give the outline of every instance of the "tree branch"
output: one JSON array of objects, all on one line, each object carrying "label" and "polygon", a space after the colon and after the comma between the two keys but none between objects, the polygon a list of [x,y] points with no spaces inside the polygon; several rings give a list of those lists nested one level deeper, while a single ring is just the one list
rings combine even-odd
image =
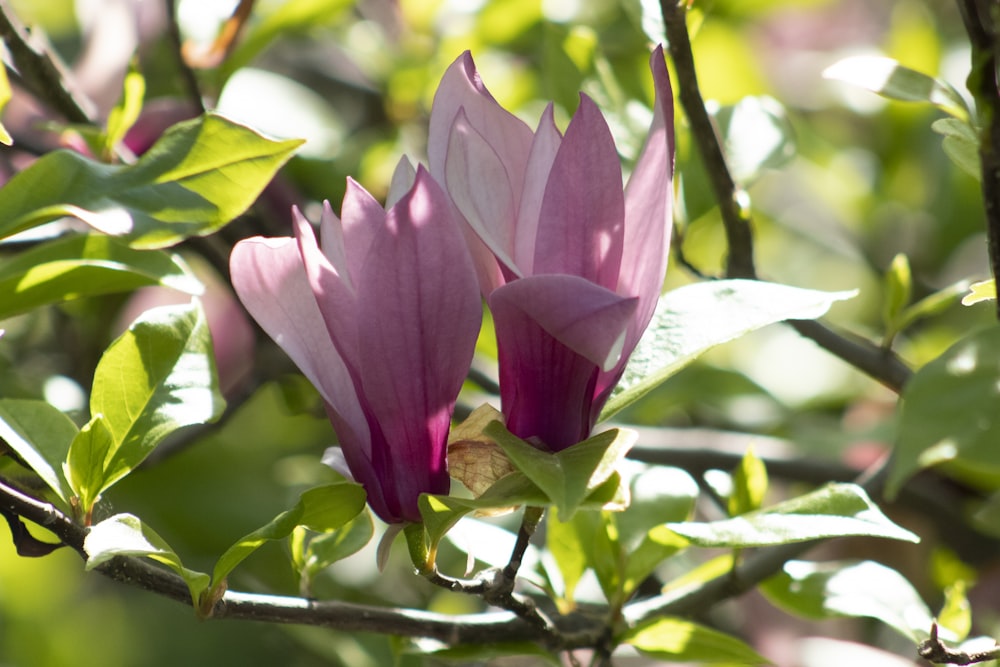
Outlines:
[{"label": "tree branch", "polygon": [[[986,217],[989,261],[994,279],[1000,277],[1000,92],[997,80],[997,67],[1000,62],[1000,37],[997,30],[997,4],[991,0],[958,0],[958,6],[970,41],[971,51],[971,70],[968,80],[968,88],[975,98],[980,127],[981,186]],[[1000,298],[996,302],[997,316],[1000,319]]]},{"label": "tree branch", "polygon": [[21,84],[40,100],[73,123],[94,124],[96,111],[91,102],[68,85],[69,78],[63,66],[38,36],[32,34],[17,18],[6,0],[0,0],[0,38],[7,47],[19,75]]}]

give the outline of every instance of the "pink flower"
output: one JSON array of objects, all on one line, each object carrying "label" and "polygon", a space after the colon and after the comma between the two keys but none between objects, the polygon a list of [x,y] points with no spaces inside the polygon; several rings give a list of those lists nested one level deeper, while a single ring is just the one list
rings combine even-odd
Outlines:
[{"label": "pink flower", "polygon": [[551,105],[545,110],[536,132],[499,105],[484,86],[467,51],[446,72],[436,94],[431,115],[428,152],[431,173],[444,187],[467,223],[467,231],[483,293],[494,316],[499,352],[502,408],[510,431],[523,438],[531,438],[557,451],[588,437],[601,410],[651,317],[661,289],[667,259],[671,214],[674,141],[672,94],[661,47],[655,50],[650,61],[656,97],[653,119],[643,151],[624,191],[620,161],[609,129],[595,103],[584,94],[564,136],[556,129]]},{"label": "pink flower", "polygon": [[420,521],[417,502],[420,493],[447,493],[446,444],[454,402],[469,369],[479,328],[482,308],[475,281],[475,271],[448,199],[423,167],[416,173],[398,168],[386,211],[357,183],[349,179],[340,220],[325,204],[319,247],[309,223],[295,210],[295,238],[251,238],[238,243],[230,259],[233,284],[241,301],[266,332],[284,349],[321,393],[351,474],[365,487],[371,508],[386,522]]}]

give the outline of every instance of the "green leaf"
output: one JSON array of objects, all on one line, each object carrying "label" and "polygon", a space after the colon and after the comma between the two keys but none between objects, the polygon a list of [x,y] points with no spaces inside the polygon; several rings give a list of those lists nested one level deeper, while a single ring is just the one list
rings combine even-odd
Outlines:
[{"label": "green leaf", "polygon": [[944,629],[954,637],[950,640],[960,642],[967,638],[972,628],[972,620],[971,607],[966,594],[966,583],[960,580],[945,588],[945,601],[937,617],[937,621],[939,625],[939,630]]},{"label": "green leaf", "polygon": [[962,300],[962,304],[967,306],[987,300],[995,300],[997,297],[995,279],[988,280],[974,283],[968,287],[970,291]]},{"label": "green leaf", "polygon": [[93,507],[103,490],[109,485],[105,467],[108,458],[115,446],[115,440],[104,414],[96,413],[92,418],[76,435],[70,445],[64,469],[64,473],[71,489],[78,500],[77,505],[84,515],[86,522],[89,522]]},{"label": "green leaf", "polygon": [[728,500],[728,511],[731,516],[741,515],[759,509],[762,505],[768,486],[768,478],[766,468],[762,460],[755,455],[753,448],[750,446],[732,476],[733,488]]},{"label": "green leaf", "polygon": [[982,179],[981,159],[979,153],[980,142],[976,130],[965,121],[954,118],[945,118],[934,121],[931,125],[931,129],[935,132],[944,136],[942,144],[945,153],[958,167],[978,181]]},{"label": "green leaf", "polygon": [[886,491],[888,497],[893,497],[907,478],[919,469],[946,463],[948,472],[966,477],[971,480],[1000,475],[1000,451],[996,446],[996,435],[1000,425],[1000,415],[997,411],[997,401],[1000,396],[1000,327],[993,326],[965,337],[914,374],[904,389],[894,460],[887,482]]},{"label": "green leaf", "polygon": [[210,580],[207,574],[190,570],[184,567],[179,557],[161,537],[138,518],[129,514],[117,514],[91,527],[84,541],[84,549],[88,556],[85,568],[90,571],[117,556],[128,556],[147,557],[165,565],[183,578],[189,589],[193,603],[197,609],[202,594],[207,590]]},{"label": "green leaf", "polygon": [[238,564],[268,541],[284,539],[299,525],[321,532],[338,530],[359,515],[364,508],[366,496],[363,487],[355,483],[341,482],[311,489],[303,493],[294,507],[280,514],[264,526],[243,537],[226,550],[218,560],[213,570],[212,578],[213,586],[218,587]]},{"label": "green leaf", "polygon": [[630,596],[643,581],[666,559],[685,549],[690,544],[687,540],[665,526],[656,526],[648,532],[638,546],[625,552],[625,568],[622,576],[623,580],[622,588],[624,597]]},{"label": "green leaf", "polygon": [[145,312],[105,352],[97,366],[90,402],[91,414],[103,424],[113,441],[105,447],[104,435],[94,431],[78,438],[70,448],[67,476],[81,499],[84,511],[89,512],[93,503],[102,492],[141,463],[163,438],[182,427],[214,421],[222,414],[224,402],[218,388],[209,330],[200,304],[160,307]]},{"label": "green leaf", "polygon": [[132,60],[123,82],[123,90],[121,98],[116,106],[110,110],[107,121],[104,141],[103,154],[110,158],[118,146],[124,139],[127,133],[137,120],[141,112],[146,89],[145,79],[136,67],[136,59]]},{"label": "green leaf", "polygon": [[0,237],[5,237],[64,216],[75,217],[106,233],[126,235],[132,247],[150,248],[171,246],[190,236],[211,234],[247,209],[301,141],[272,141],[245,127],[212,113],[200,118],[178,124],[167,130],[156,144],[133,165],[115,166],[98,163],[74,152],[64,150],[47,153],[0,188]]},{"label": "green leaf", "polygon": [[69,502],[70,490],[61,470],[72,442],[78,431],[76,425],[63,413],[53,406],[43,401],[23,399],[2,399],[0,403],[0,439],[22,459],[52,490],[65,503]]},{"label": "green leaf", "polygon": [[193,295],[201,295],[203,287],[179,257],[162,251],[132,249],[124,241],[103,235],[91,234],[70,236],[45,243],[20,253],[0,265],[0,294],[5,295],[0,305],[0,320],[41,306],[77,298],[130,290],[149,285],[162,285]]},{"label": "green leaf", "polygon": [[[812,619],[836,617],[865,617],[879,619],[915,643],[927,638],[933,619],[931,612],[911,583],[897,571],[873,561],[862,561],[819,563],[804,561],[788,561],[781,573],[762,583],[761,590],[774,604],[791,612]],[[958,638],[946,631],[942,638],[954,641]]]},{"label": "green leaf", "polygon": [[586,532],[580,530],[581,522],[588,518],[585,513],[578,513],[571,521],[552,520],[551,514],[546,526],[546,547],[553,557],[561,575],[563,584],[562,597],[570,603],[574,600],[575,589],[589,566],[588,554],[592,551],[594,543],[588,540]]},{"label": "green leaf", "polygon": [[783,107],[778,101],[768,96],[753,96],[743,98],[736,105],[719,109],[714,115],[723,137],[726,156],[733,178],[739,183],[746,185],[753,183],[765,168],[777,168],[789,161],[795,154],[794,132]]},{"label": "green leaf", "polygon": [[737,548],[768,546],[815,539],[849,536],[881,537],[918,543],[917,536],[891,522],[869,498],[862,488],[853,484],[830,484],[815,491],[768,508],[729,519],[706,523],[692,522],[667,524],[669,528],[699,546]]},{"label": "green leaf", "polygon": [[545,493],[558,510],[563,520],[568,520],[591,493],[607,481],[615,471],[616,464],[625,456],[636,440],[638,434],[627,429],[612,429],[555,453],[544,452],[511,434],[500,422],[491,422],[483,431],[502,447],[515,466]]},{"label": "green leaf", "polygon": [[869,90],[889,99],[931,103],[957,119],[968,121],[972,115],[964,99],[950,84],[943,80],[934,78],[903,66],[893,59],[879,56],[854,56],[842,60],[827,68],[823,74],[825,78],[843,81]]},{"label": "green leaf", "polygon": [[969,283],[966,279],[952,284],[928,295],[905,309],[899,314],[896,324],[896,331],[903,331],[920,319],[937,315],[953,305],[957,299],[969,289]]},{"label": "green leaf", "polygon": [[857,292],[823,292],[752,280],[721,280],[691,284],[674,290],[661,297],[651,322],[631,357],[621,380],[601,413],[600,420],[604,421],[633,403],[709,349],[767,325],[789,319],[812,319],[822,316],[835,301],[852,298]]},{"label": "green leaf", "polygon": [[768,664],[768,661],[739,639],[683,619],[667,617],[654,620],[629,631],[620,639],[621,643],[630,644],[644,654],[653,658],[674,662],[727,663],[732,664],[759,665]]},{"label": "green leaf", "polygon": [[912,279],[910,266],[907,256],[900,252],[894,258],[884,278],[882,318],[886,331],[885,337],[887,342],[891,342],[896,333],[900,331],[899,320],[900,314],[910,301],[912,293]]}]

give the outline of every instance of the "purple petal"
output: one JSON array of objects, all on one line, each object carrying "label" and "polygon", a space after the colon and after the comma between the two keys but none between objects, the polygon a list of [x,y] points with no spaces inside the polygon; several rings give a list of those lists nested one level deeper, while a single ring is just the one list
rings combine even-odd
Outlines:
[{"label": "purple petal", "polygon": [[522,275],[514,264],[513,253],[516,213],[515,193],[508,170],[495,150],[469,122],[464,110],[459,110],[449,139],[445,170],[445,182],[451,199],[468,224],[501,264],[516,275]]},{"label": "purple petal", "polygon": [[[496,290],[488,299],[491,309],[501,306],[505,312],[518,311],[535,323],[563,345],[602,369],[611,369],[619,360],[626,330],[634,314],[638,299],[624,297],[576,276],[549,274],[514,281]],[[494,320],[499,321],[502,317],[495,313]]]},{"label": "purple petal", "polygon": [[542,203],[551,168],[562,141],[562,136],[556,127],[553,116],[553,107],[550,103],[543,114],[538,126],[527,162],[525,184],[519,204],[514,244],[514,260],[526,275],[533,275],[536,243]]},{"label": "purple petal", "polygon": [[352,284],[358,285],[365,270],[364,266],[376,229],[384,225],[386,213],[381,204],[362,186],[352,178],[348,177],[346,190],[341,209],[341,216],[344,238]]},{"label": "purple petal", "polygon": [[620,161],[609,129],[598,108],[589,97],[581,94],[581,103],[569,126],[553,163],[543,199],[535,249],[534,274],[557,273],[576,275],[613,290],[617,287],[621,258],[624,221],[624,202]]},{"label": "purple petal", "polygon": [[365,279],[358,284],[358,326],[365,344],[360,348],[360,376],[372,418],[382,427],[380,435],[390,452],[382,463],[376,444],[372,447],[377,471],[384,462],[387,478],[393,481],[406,517],[417,521],[416,498],[421,492],[446,493],[449,483],[445,466],[445,446],[453,405],[471,362],[482,313],[475,272],[447,197],[425,170],[418,169],[414,188],[389,211],[385,225],[377,227],[365,265]]}]

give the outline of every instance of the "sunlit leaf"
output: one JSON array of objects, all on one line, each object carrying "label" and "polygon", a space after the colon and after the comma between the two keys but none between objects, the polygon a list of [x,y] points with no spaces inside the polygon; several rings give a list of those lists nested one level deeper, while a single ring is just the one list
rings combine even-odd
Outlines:
[{"label": "sunlit leaf", "polygon": [[65,503],[69,502],[70,492],[61,468],[71,444],[78,431],[76,425],[63,413],[47,402],[27,399],[2,399],[0,403],[0,439],[22,459],[55,493]]},{"label": "sunlit leaf", "polygon": [[41,306],[87,296],[132,290],[142,286],[161,285],[199,296],[203,290],[201,283],[194,277],[180,258],[162,251],[132,249],[123,240],[96,234],[67,236],[20,252],[0,265],[0,293],[5,297],[0,303],[0,320]]},{"label": "sunlit leaf", "polygon": [[916,71],[903,66],[893,59],[880,56],[853,56],[840,61],[824,70],[824,77],[849,83],[865,88],[886,98],[904,101],[929,102],[958,119],[967,121],[972,116],[965,101],[959,93],[947,82]]},{"label": "sunlit leaf", "polygon": [[[911,583],[897,571],[873,561],[816,563],[804,561],[788,561],[781,573],[767,580],[761,587],[762,592],[774,603],[787,610],[810,619],[820,619],[838,616],[875,618],[885,623],[915,643],[927,638],[933,619],[931,612]],[[945,632],[943,638],[952,640],[957,638]]]},{"label": "sunlit leaf", "polygon": [[762,460],[756,455],[750,446],[732,476],[733,488],[728,500],[728,509],[731,516],[741,515],[759,509],[762,505],[768,486],[768,478],[766,468]]},{"label": "sunlit leaf", "polygon": [[737,548],[775,545],[815,539],[848,536],[882,537],[918,543],[918,537],[890,521],[869,498],[861,487],[851,484],[830,484],[818,490],[765,509],[724,520],[705,523],[698,522],[670,523],[669,528],[699,546]]},{"label": "sunlit leaf", "polygon": [[661,297],[651,322],[631,357],[622,378],[602,412],[600,419],[605,420],[630,405],[677,372],[707,350],[765,326],[788,319],[812,319],[824,315],[834,302],[852,298],[857,291],[823,292],[752,280],[721,280],[693,284],[673,290]]},{"label": "sunlit leaf", "polygon": [[100,494],[142,462],[164,437],[182,427],[214,421],[222,413],[224,402],[219,392],[209,332],[200,304],[160,307],[145,312],[106,350],[97,366],[90,402],[91,413],[101,424],[100,431],[81,432],[70,448],[66,474],[74,490],[81,498],[82,509],[88,513]]},{"label": "sunlit leaf", "polygon": [[677,662],[720,663],[754,665],[763,665],[769,662],[739,639],[683,619],[666,617],[654,620],[627,632],[619,641],[633,646],[641,652],[656,659]]},{"label": "sunlit leaf", "polygon": [[886,492],[891,498],[906,479],[916,471],[930,466],[946,464],[949,471],[974,479],[1000,474],[1000,450],[996,445],[996,437],[1000,424],[997,402],[1000,397],[1000,327],[993,326],[968,335],[915,373],[904,389],[893,467],[887,481]]},{"label": "sunlit leaf", "polygon": [[910,302],[912,291],[912,277],[908,259],[905,254],[900,253],[895,256],[886,273],[884,279],[882,318],[886,331],[886,340],[890,341],[900,329],[899,324],[899,318],[902,311]]},{"label": "sunlit leaf", "polygon": [[245,211],[301,142],[297,141],[273,141],[218,115],[211,114],[172,126],[135,165],[113,166],[96,162],[74,152],[63,150],[44,155],[0,188],[0,238],[64,216],[75,217],[103,232],[125,235],[133,247],[151,248],[171,246],[190,236],[210,234]]},{"label": "sunlit leaf", "polygon": [[896,325],[897,331],[903,331],[919,320],[939,314],[955,304],[956,300],[969,289],[969,283],[966,279],[947,286],[926,296],[903,310],[897,317]]},{"label": "sunlit leaf", "polygon": [[974,283],[969,286],[969,293],[963,298],[961,303],[967,306],[987,300],[995,300],[997,297],[995,279],[988,280]]},{"label": "sunlit leaf", "polygon": [[197,605],[202,593],[207,590],[210,580],[207,574],[190,570],[184,567],[179,557],[157,533],[143,523],[139,518],[129,514],[117,514],[91,527],[84,541],[84,549],[88,556],[85,569],[91,570],[118,556],[148,557],[165,565],[183,578],[189,589],[193,604]]},{"label": "sunlit leaf", "polygon": [[146,83],[143,76],[136,67],[137,62],[133,61],[125,75],[121,100],[109,112],[106,125],[105,136],[104,155],[109,158],[124,139],[128,131],[138,119],[142,109],[146,88]]}]

